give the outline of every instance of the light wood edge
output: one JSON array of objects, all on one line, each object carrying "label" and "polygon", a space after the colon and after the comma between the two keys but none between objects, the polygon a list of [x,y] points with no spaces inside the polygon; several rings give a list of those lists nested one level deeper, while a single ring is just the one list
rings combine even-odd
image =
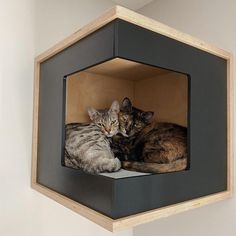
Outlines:
[{"label": "light wood edge", "polygon": [[97,224],[108,230],[112,232],[113,230],[113,220],[110,218],[102,214],[68,198],[48,188],[37,183],[37,161],[38,139],[38,123],[39,101],[39,91],[40,69],[40,63],[36,57],[35,61],[34,86],[34,100],[33,105],[34,103],[33,114],[33,128],[32,147],[32,151],[31,174],[31,187],[35,190],[54,200],[64,206],[83,216]]},{"label": "light wood edge", "polygon": [[234,101],[234,93],[233,89],[234,85],[233,81],[233,56],[231,53],[230,56],[227,61],[227,171],[228,169],[227,176],[227,182],[228,190],[233,196],[233,184],[234,176],[233,165],[234,167],[233,158],[233,138],[234,140],[233,133],[234,128],[233,123],[233,115],[234,105],[233,107]]},{"label": "light wood edge", "polygon": [[[111,232],[135,226],[165,217],[209,204],[231,197],[233,192],[233,68],[233,58],[231,53],[206,43],[189,35],[185,34],[165,25],[137,13],[120,6],[116,6],[104,14],[96,20],[87,25],[83,28],[40,55],[35,60],[34,98],[33,125],[32,161],[31,184],[32,188],[54,200],[68,208],[82,215],[103,227]],[[227,153],[228,157],[228,190],[223,192],[170,206],[134,215],[116,220],[114,220],[76,202],[52,190],[37,183],[37,157],[38,135],[38,116],[39,94],[39,79],[40,63],[46,60],[99,28],[116,18],[119,18],[161,34],[205,51],[220,57],[227,59],[228,66],[227,87],[227,104],[228,114],[227,127],[228,149]]]},{"label": "light wood edge", "polygon": [[40,63],[44,61],[58,53],[83,38],[110,22],[116,18],[117,18],[116,13],[116,8],[114,7],[107,11],[99,17],[83,27],[71,35],[55,45],[43,53],[36,57],[36,61]]},{"label": "light wood edge", "polygon": [[33,112],[33,126],[32,145],[32,152],[31,171],[31,184],[35,184],[37,181],[37,160],[38,140],[38,121],[39,101],[39,89],[40,69],[40,63],[36,60],[35,59],[34,70],[34,89]]},{"label": "light wood edge", "polygon": [[114,220],[94,210],[83,205],[64,196],[52,190],[37,183],[32,183],[32,188],[46,196],[54,200],[60,204],[66,207],[97,224],[106,229],[112,232],[113,230],[113,222]]},{"label": "light wood edge", "polygon": [[145,28],[154,32],[159,33],[163,35],[176,40],[184,43],[194,47],[205,51],[220,57],[227,59],[230,57],[230,53],[220,48],[205,42],[204,41],[187,34],[170,27],[155,20],[128,9],[120,6],[116,6],[116,14],[118,18],[122,19],[137,25]]},{"label": "light wood edge", "polygon": [[228,61],[228,75],[227,77],[228,81],[227,85],[228,93],[228,122],[227,126],[228,134],[228,189],[227,191],[181,203],[166,207],[142,213],[123,218],[117,219],[119,220],[114,220],[76,202],[52,190],[37,183],[37,157],[38,135],[38,121],[39,89],[39,80],[40,76],[39,74],[40,64],[35,60],[35,70],[34,93],[33,138],[32,161],[32,178],[31,184],[32,188],[45,195],[66,207],[85,217],[98,224],[104,228],[112,232],[135,226],[152,221],[175,214],[199,207],[215,202],[225,199],[232,196],[233,188],[233,154],[232,152],[233,148],[232,143],[233,105],[233,89],[232,64],[233,66],[232,55]]},{"label": "light wood edge", "polygon": [[227,191],[222,192],[204,197],[189,201],[165,207],[126,217],[115,220],[85,206],[62,195],[52,190],[37,183],[33,183],[32,188],[46,196],[54,200],[58,203],[83,216],[95,223],[99,225],[109,231],[115,232],[136,226],[162,218],[177,214],[188,210],[197,208],[213,203],[226,199],[231,197],[231,192]]},{"label": "light wood edge", "polygon": [[194,37],[187,34],[174,29],[166,25],[147,17],[126,8],[119,6],[115,6],[96,19],[68,37],[38,56],[36,58],[37,62],[42,62],[53,56],[81,39],[85,37],[106,24],[117,18],[127,21],[155,32],[184,43],[205,51],[220,57],[227,59],[230,57],[230,53],[213,45],[212,45]]},{"label": "light wood edge", "polygon": [[200,198],[169,206],[150,211],[127,217],[119,219],[120,220],[115,220],[113,224],[113,231],[117,231],[123,229],[136,226],[142,224],[153,221],[158,219],[167,217],[179,213],[184,212],[188,210],[197,208],[226,199],[230,197],[231,193],[229,191],[225,191],[219,193]]}]

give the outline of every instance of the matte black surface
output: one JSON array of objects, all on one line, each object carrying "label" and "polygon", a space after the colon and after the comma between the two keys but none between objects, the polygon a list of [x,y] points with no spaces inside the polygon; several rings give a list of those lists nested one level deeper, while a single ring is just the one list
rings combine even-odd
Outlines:
[{"label": "matte black surface", "polygon": [[64,77],[69,74],[73,73],[91,65],[99,63],[109,59],[113,57],[114,45],[114,24],[109,24],[98,31],[85,38],[41,64],[40,77],[40,90],[39,113],[39,137],[38,160],[38,182],[68,197],[105,214],[111,215],[112,195],[113,186],[111,179],[101,176],[97,176],[89,175],[79,171],[61,166],[62,147],[64,132],[62,128],[64,123],[64,112],[63,91]]},{"label": "matte black surface", "polygon": [[153,209],[218,192],[222,191],[227,189],[227,95],[227,69],[226,60],[174,40],[121,20],[118,20],[116,27],[116,55],[123,58],[188,74],[191,76],[190,89],[191,93],[190,104],[190,122],[189,126],[190,142],[191,149],[189,149],[191,165],[189,170],[181,172],[132,178],[133,179],[120,179],[115,182],[114,194],[113,211],[114,217],[121,217],[132,212],[132,214],[140,212],[144,209]]},{"label": "matte black surface", "polygon": [[[222,191],[227,189],[227,119],[226,60],[174,40],[121,20],[116,20],[41,64],[39,120],[38,178],[38,182],[58,192],[113,218],[117,218],[187,200]],[[190,146],[191,166],[189,170],[181,172],[138,177],[119,179],[112,179],[102,176],[95,176],[61,166],[63,132],[62,125],[64,121],[63,84],[63,78],[67,75],[107,60],[114,57],[119,57],[188,74],[191,76],[190,88],[191,92],[190,104]]]}]

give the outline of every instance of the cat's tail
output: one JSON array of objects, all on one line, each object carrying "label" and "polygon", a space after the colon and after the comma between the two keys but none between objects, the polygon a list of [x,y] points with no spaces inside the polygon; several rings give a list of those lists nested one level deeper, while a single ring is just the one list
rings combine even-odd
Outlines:
[{"label": "cat's tail", "polygon": [[132,161],[122,161],[122,168],[126,169],[127,170],[142,172],[147,173],[163,173],[180,171],[185,170],[187,167],[187,158],[182,158],[170,163],[166,163],[162,164],[156,163],[138,162]]}]

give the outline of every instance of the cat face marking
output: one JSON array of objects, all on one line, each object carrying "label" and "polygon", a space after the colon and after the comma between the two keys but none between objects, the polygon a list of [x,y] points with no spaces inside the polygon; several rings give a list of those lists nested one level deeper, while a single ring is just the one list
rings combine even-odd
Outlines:
[{"label": "cat face marking", "polygon": [[97,110],[93,108],[89,108],[88,111],[89,116],[95,125],[96,124],[107,137],[111,137],[118,133],[119,129],[119,127],[118,114],[120,110],[118,101],[114,101],[111,106],[109,110]]},{"label": "cat face marking", "polygon": [[135,135],[141,131],[151,120],[154,114],[153,112],[149,111],[148,112],[142,111],[132,106],[132,104],[129,98],[124,98],[124,99],[121,106],[121,110],[119,114],[120,131],[122,135],[127,137],[128,136],[130,137]]}]

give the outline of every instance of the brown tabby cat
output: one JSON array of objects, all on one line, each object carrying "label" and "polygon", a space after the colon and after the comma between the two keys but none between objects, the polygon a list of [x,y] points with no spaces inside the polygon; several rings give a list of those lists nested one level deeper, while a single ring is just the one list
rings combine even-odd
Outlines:
[{"label": "brown tabby cat", "polygon": [[153,112],[145,112],[133,107],[131,101],[127,98],[125,98],[122,103],[119,115],[120,131],[123,135],[129,137],[118,137],[117,135],[113,137],[113,142],[118,144],[121,150],[118,159],[122,155],[122,151],[126,150],[122,159],[122,166],[124,169],[143,172],[162,173],[185,170],[187,166],[187,129],[176,124],[168,123],[155,123],[149,124],[153,115]]}]

